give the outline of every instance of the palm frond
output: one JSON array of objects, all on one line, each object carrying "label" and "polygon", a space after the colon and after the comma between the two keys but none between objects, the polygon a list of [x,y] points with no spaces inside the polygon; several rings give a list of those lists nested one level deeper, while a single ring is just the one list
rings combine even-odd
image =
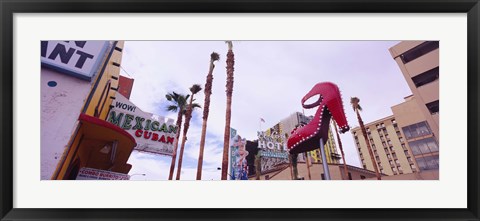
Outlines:
[{"label": "palm frond", "polygon": [[202,108],[200,104],[196,103],[192,103],[192,107],[193,109],[196,108],[200,108],[201,109]]},{"label": "palm frond", "polygon": [[177,112],[178,108],[177,106],[173,105],[169,105],[168,107],[167,105],[167,109],[166,107],[167,111],[173,112]]},{"label": "palm frond", "polygon": [[220,55],[217,53],[216,52],[212,52],[211,56],[211,60],[214,61],[218,61],[220,59]]},{"label": "palm frond", "polygon": [[353,110],[357,110],[357,109],[361,111],[362,110],[359,104],[360,100],[358,97],[351,97],[350,102],[352,106]]},{"label": "palm frond", "polygon": [[190,92],[191,90],[192,94],[196,94],[202,90],[202,86],[201,88],[200,84],[194,84],[194,86],[193,84],[191,88],[190,86]]}]

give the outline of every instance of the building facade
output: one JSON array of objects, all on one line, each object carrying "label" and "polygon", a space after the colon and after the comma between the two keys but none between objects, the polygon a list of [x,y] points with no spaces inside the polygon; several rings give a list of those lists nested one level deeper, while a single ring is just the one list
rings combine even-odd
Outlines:
[{"label": "building facade", "polygon": [[122,55],[123,41],[41,41],[41,49],[41,153],[41,179],[128,179],[128,175],[131,165],[126,163],[136,143],[134,138],[121,128],[106,121],[107,116],[118,89],[118,82]]},{"label": "building facade", "polygon": [[439,170],[439,146],[437,140],[438,140],[430,126],[426,117],[421,113],[421,106],[418,105],[418,102],[414,96],[405,97],[405,102],[392,107],[392,110],[397,120],[398,125],[401,129],[408,146],[410,149],[420,171],[435,170]]},{"label": "building facade", "polygon": [[413,94],[421,112],[428,124],[432,132],[433,136],[438,138],[439,132],[439,41],[403,41],[389,49],[392,56],[398,65],[407,83]]},{"label": "building facade", "polygon": [[409,149],[403,134],[394,116],[390,116],[370,123],[365,124],[366,134],[374,155],[374,160],[373,162],[369,154],[365,140],[360,127],[356,127],[351,130],[358,152],[360,160],[364,169],[374,170],[373,163],[376,163],[380,173],[388,175],[396,175],[417,172],[417,167],[413,158],[412,151]]},{"label": "building facade", "polygon": [[417,163],[421,171],[432,170],[439,170],[439,41],[403,41],[389,49],[393,58],[397,63],[405,79],[413,94],[413,96],[406,98],[404,103],[392,107],[395,116],[415,157]]},{"label": "building facade", "polygon": [[[363,167],[372,170],[375,162],[379,166],[380,172],[389,175],[397,175],[415,173],[430,174],[421,179],[438,179],[439,161],[439,48],[439,41],[402,41],[388,50],[398,65],[413,95],[405,97],[405,101],[392,107],[393,115],[370,123],[366,124],[368,140],[374,153],[374,162],[370,158],[362,132],[358,127],[351,129]],[[403,176],[412,178],[416,176]]]}]

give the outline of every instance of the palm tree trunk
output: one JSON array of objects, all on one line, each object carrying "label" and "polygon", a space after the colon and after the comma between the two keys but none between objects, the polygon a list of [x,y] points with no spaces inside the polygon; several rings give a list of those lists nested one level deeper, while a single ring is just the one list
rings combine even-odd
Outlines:
[{"label": "palm tree trunk", "polygon": [[193,107],[192,109],[193,97],[193,93],[190,98],[190,102],[188,107],[187,108],[185,116],[185,119],[183,131],[182,143],[181,145],[179,159],[176,177],[176,180],[179,180],[180,178],[182,164],[183,158],[184,149],[187,138],[187,133],[189,128],[189,124],[192,117]]},{"label": "palm tree trunk", "polygon": [[203,115],[202,131],[201,135],[200,146],[198,163],[197,168],[197,173],[196,178],[197,180],[201,180],[203,161],[204,148],[205,144],[206,134],[207,123],[209,112],[210,101],[210,97],[212,92],[213,72],[214,67],[215,67],[213,58],[211,60],[210,65],[209,72],[207,76],[204,92],[205,93],[205,97]]},{"label": "palm tree trunk", "polygon": [[226,116],[226,120],[224,136],[224,147],[223,152],[222,169],[221,180],[227,180],[228,164],[228,154],[229,150],[230,132],[231,110],[232,97],[234,77],[234,56],[233,52],[230,47],[227,56],[227,61],[226,59],[227,67],[226,66],[227,71],[226,92],[227,97]]},{"label": "palm tree trunk", "polygon": [[333,123],[335,130],[337,138],[337,140],[341,154],[343,160],[344,168],[345,177],[348,179],[348,169],[346,163],[346,161],[344,153],[342,144],[337,127],[335,120]]},{"label": "palm tree trunk", "polygon": [[381,177],[378,169],[377,164],[372,151],[371,148],[366,131],[363,121],[359,113],[358,109],[356,109],[357,118],[365,140],[370,157],[376,174],[377,180],[381,180]]},{"label": "palm tree trunk", "polygon": [[298,179],[298,154],[293,154],[289,155],[291,159],[293,174],[293,179],[296,180]]},{"label": "palm tree trunk", "polygon": [[169,180],[172,180],[176,161],[176,155],[178,147],[178,142],[180,134],[181,127],[182,121],[182,114],[183,110],[181,109],[180,108],[177,117],[177,128],[176,139],[174,145],[174,149],[172,157],[172,159],[169,176]]},{"label": "palm tree trunk", "polygon": [[255,174],[256,180],[260,180],[261,172],[261,156],[260,149],[255,157]]}]

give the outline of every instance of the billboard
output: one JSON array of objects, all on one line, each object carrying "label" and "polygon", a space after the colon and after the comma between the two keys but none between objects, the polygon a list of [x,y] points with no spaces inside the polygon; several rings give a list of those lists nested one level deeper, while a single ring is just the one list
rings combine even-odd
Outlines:
[{"label": "billboard", "polygon": [[235,180],[248,180],[248,170],[247,157],[249,153],[246,149],[246,139],[245,139],[238,135],[235,129],[231,128],[230,144],[230,179]]},{"label": "billboard", "polygon": [[90,81],[97,71],[101,62],[104,57],[106,50],[109,45],[109,41],[41,41],[41,63],[42,65],[56,70],[62,73],[76,77],[81,79]]},{"label": "billboard", "polygon": [[127,131],[129,133],[135,138],[137,144],[135,150],[171,156],[173,153],[174,145],[178,128],[174,123],[173,119],[163,117],[144,112],[131,102],[119,93],[117,93],[111,109],[107,118],[107,121],[116,125]]}]

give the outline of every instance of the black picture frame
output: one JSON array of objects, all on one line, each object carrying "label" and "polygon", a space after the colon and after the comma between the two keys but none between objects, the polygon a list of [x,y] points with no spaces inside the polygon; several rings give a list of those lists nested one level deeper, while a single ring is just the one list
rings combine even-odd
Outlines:
[{"label": "black picture frame", "polygon": [[[91,1],[41,0],[0,0],[1,18],[0,66],[2,70],[0,77],[1,86],[0,149],[0,184],[1,188],[0,203],[0,220],[171,220],[220,220],[224,219],[245,220],[308,220],[325,219],[348,220],[461,220],[479,220],[479,150],[478,121],[479,91],[479,28],[480,0],[407,0],[403,1],[393,0],[333,0],[259,0],[253,1],[231,0],[144,0],[140,1],[130,0],[95,0]],[[352,13],[467,13],[468,31],[468,158],[468,200],[466,209],[298,209],[130,209],[23,209],[13,208],[13,126],[13,101],[14,97],[13,90],[13,14],[18,13],[83,13],[81,12],[96,13],[168,13],[177,12],[200,13],[216,13],[220,12],[245,13]]]}]

